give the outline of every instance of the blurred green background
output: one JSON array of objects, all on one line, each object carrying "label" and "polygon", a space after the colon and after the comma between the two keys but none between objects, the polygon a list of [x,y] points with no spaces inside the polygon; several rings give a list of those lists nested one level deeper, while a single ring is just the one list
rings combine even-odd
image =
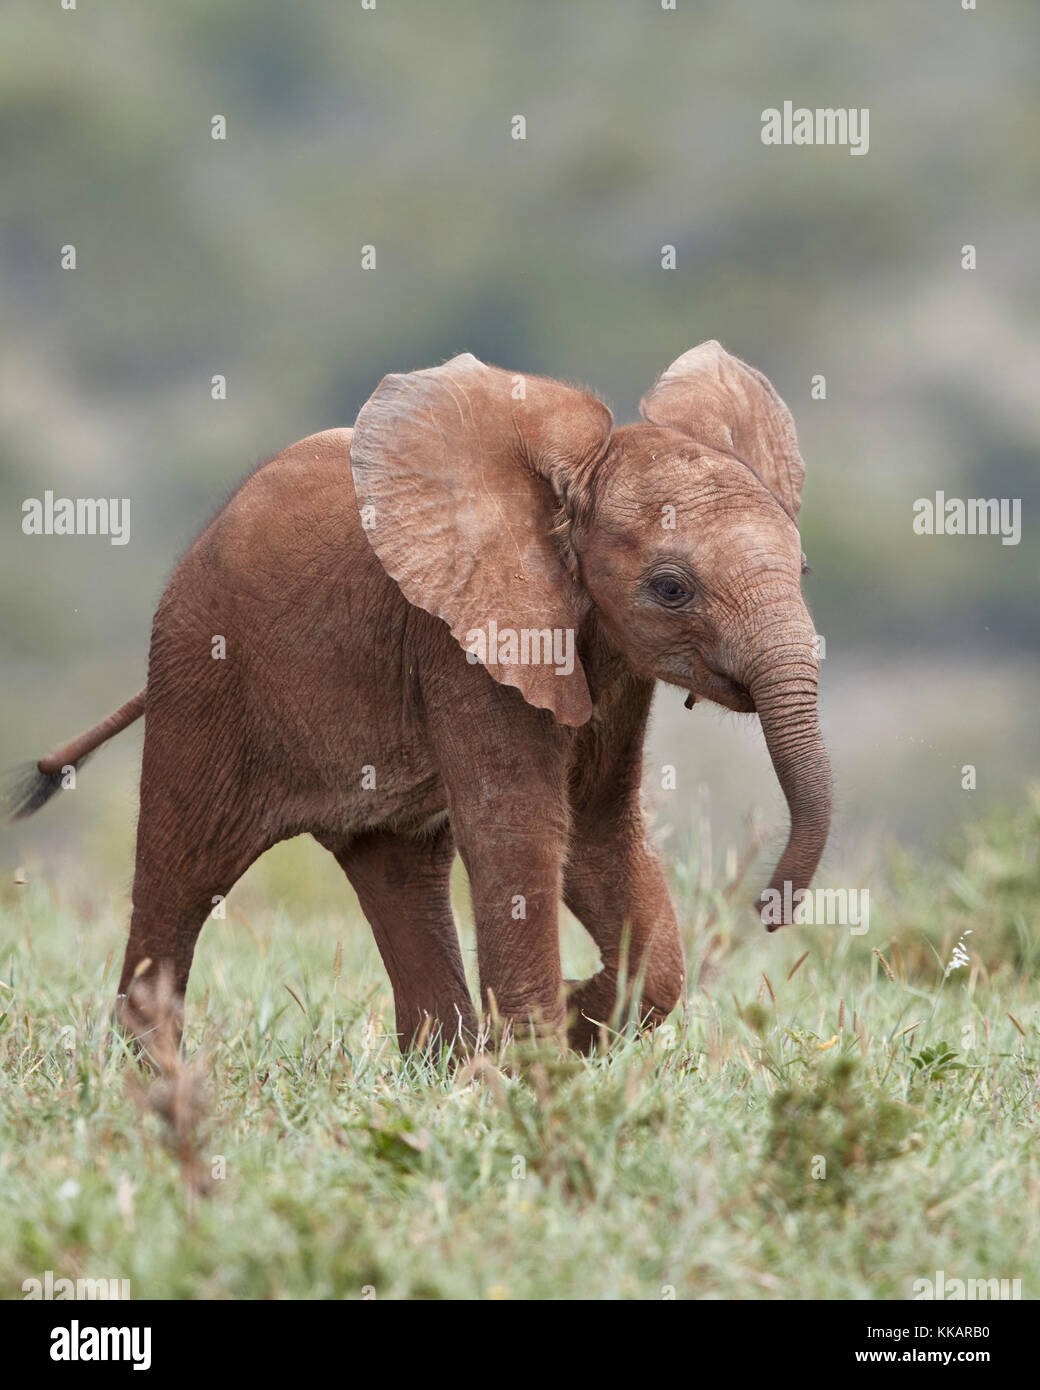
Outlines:
[{"label": "blurred green background", "polygon": [[[48,4],[8,0],[1,23],[0,492],[3,681],[0,766],[34,756],[99,719],[143,684],[151,612],[178,557],[246,470],[299,437],[352,419],[384,373],[428,366],[462,350],[511,369],[558,375],[594,386],[625,421],[656,374],[688,347],[712,336],[768,374],[794,412],[808,471],[801,530],[813,573],[805,588],[826,646],[821,708],[838,780],[838,812],[825,877],[867,873],[886,841],[929,841],[1019,790],[1038,765],[1036,631],[1040,408],[1036,252],[1040,239],[1040,12],[1027,0],[963,11],[957,0],[916,4],[680,0],[673,13],[651,0],[492,4],[379,0],[376,6],[246,0]],[[752,805],[779,829],[784,812],[756,723],[702,706],[686,714],[678,691],[660,691],[646,782],[658,836],[678,857],[694,834],[720,866]],[[77,790],[36,820],[3,832],[3,864],[89,870],[98,893],[126,889],[140,727],[90,762]],[[23,536],[21,503],[49,488],[58,495],[131,497],[132,541]],[[789,99],[797,105],[870,108],[870,149],[764,147],[760,113]],[[939,489],[951,496],[1022,498],[1022,539],[914,536],[912,502]],[[314,846],[276,852],[261,873],[288,893],[343,894],[342,877]],[[658,791],[664,763],[678,767],[677,790]],[[978,790],[960,789],[965,763],[977,766]],[[227,377],[227,400],[210,400],[213,375]],[[60,269],[60,247],[76,246],[77,269]],[[961,269],[963,244],[977,246],[977,270]],[[227,118],[226,141],[209,136],[215,114]],[[676,246],[677,269],[661,269],[663,245]],[[361,269],[364,244],[376,246],[377,269]],[[514,115],[526,117],[526,141],[509,136]],[[811,377],[823,373],[828,396],[812,400]]]}]

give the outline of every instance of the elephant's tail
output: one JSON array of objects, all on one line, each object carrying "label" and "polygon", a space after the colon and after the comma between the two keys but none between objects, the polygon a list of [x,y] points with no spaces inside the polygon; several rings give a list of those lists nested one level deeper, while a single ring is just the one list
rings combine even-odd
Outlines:
[{"label": "elephant's tail", "polygon": [[90,753],[134,722],[144,713],[146,690],[142,689],[121,707],[92,728],[51,752],[37,762],[20,765],[5,775],[0,793],[0,810],[6,820],[23,819],[40,809],[62,786],[64,769],[79,766]]}]

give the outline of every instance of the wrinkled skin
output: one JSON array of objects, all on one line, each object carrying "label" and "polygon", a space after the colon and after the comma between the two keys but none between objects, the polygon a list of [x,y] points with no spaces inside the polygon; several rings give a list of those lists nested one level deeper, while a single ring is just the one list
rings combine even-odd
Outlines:
[{"label": "wrinkled skin", "polygon": [[[335,430],[303,440],[253,474],[196,543],[176,571],[155,616],[144,705],[146,725],[132,923],[120,988],[122,1018],[139,1035],[149,1027],[149,1001],[164,970],[182,1000],[198,934],[213,904],[269,845],[306,831],[334,854],[359,896],[393,985],[398,1038],[470,1036],[477,1028],[449,899],[449,871],[457,849],[472,881],[483,1005],[505,1023],[561,1030],[585,1048],[618,1007],[619,979],[641,979],[640,1016],[657,1023],[675,1007],[685,989],[683,960],[673,908],[639,811],[642,748],[655,681],[662,680],[733,710],[758,713],[791,813],[791,837],[771,882],[806,887],[824,850],[830,811],[830,777],[816,717],[817,664],[812,623],[799,590],[803,561],[796,522],[803,471],[789,414],[766,380],[711,342],[680,357],[641,404],[645,422],[614,430],[608,409],[588,394],[546,379],[516,377],[463,356],[433,370],[385,378],[351,430]],[[484,665],[467,659],[473,632],[497,626],[574,634],[573,667],[487,651]],[[562,899],[597,941],[603,968],[588,982],[563,982],[557,930]],[[224,660],[211,656],[216,635],[227,641]]]}]

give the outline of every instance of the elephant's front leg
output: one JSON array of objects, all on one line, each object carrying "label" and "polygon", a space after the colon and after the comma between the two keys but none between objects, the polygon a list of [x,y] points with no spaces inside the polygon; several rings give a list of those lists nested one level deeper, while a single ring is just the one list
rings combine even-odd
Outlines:
[{"label": "elephant's front leg", "polygon": [[507,822],[494,810],[485,807],[488,812],[482,828],[475,825],[472,839],[463,827],[456,827],[459,846],[470,880],[476,927],[478,964],[484,1009],[490,1020],[509,1032],[532,1030],[536,1033],[563,1038],[566,1011],[559,942],[559,907],[562,889],[564,834],[537,827],[536,810],[520,824],[510,815]]},{"label": "elephant's front leg", "polygon": [[559,916],[563,885],[563,865],[570,833],[564,737],[547,713],[524,704],[516,693],[488,681],[477,688],[481,698],[472,707],[456,697],[442,707],[429,698],[455,839],[469,877],[474,911],[480,984],[485,1013],[509,1032],[533,1030],[563,1038],[566,1013],[559,942]]},{"label": "elephant's front leg", "polygon": [[565,901],[599,946],[603,967],[587,981],[568,985],[569,1041],[572,1047],[587,1051],[598,1037],[599,1025],[628,1020],[634,1003],[638,1020],[654,1025],[663,1021],[681,999],[685,982],[683,955],[675,914],[659,861],[647,844],[640,816],[635,814],[605,824],[594,816],[575,815],[564,887]]}]

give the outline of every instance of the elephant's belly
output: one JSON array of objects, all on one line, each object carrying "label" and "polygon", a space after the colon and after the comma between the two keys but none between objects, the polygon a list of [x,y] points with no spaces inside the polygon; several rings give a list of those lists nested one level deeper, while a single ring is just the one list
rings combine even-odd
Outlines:
[{"label": "elephant's belly", "polygon": [[430,833],[443,823],[447,814],[447,797],[439,775],[432,773],[419,781],[409,781],[389,770],[383,780],[377,763],[363,764],[354,785],[341,785],[330,794],[314,798],[303,810],[302,819],[307,821],[305,828],[323,843],[343,843],[357,835],[376,829],[384,829],[407,835]]}]

